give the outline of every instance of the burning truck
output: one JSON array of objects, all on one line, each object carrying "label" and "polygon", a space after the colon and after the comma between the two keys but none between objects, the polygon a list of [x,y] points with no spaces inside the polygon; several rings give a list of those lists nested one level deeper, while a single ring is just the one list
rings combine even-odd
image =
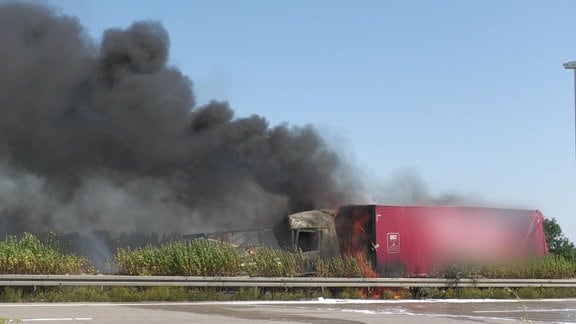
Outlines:
[{"label": "burning truck", "polygon": [[190,239],[200,238],[228,242],[243,248],[258,246],[267,246],[301,251],[312,258],[361,253],[369,260],[375,275],[388,277],[399,276],[426,276],[436,267],[457,263],[480,263],[519,260],[548,254],[542,223],[544,218],[540,211],[476,207],[430,206],[351,205],[342,207],[337,210],[317,210],[301,212],[289,215],[272,229],[263,229],[196,234],[184,237]]}]

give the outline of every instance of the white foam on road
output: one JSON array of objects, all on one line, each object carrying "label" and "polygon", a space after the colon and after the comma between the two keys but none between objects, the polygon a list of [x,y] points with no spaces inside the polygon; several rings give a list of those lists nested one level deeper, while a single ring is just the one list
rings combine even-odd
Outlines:
[{"label": "white foam on road", "polygon": [[382,310],[349,309],[344,309],[328,308],[328,310],[347,312],[352,313],[356,313],[370,315],[394,315],[417,316],[424,316],[436,318],[445,318],[478,320],[503,321],[516,321],[519,320],[514,318],[498,317],[477,316],[463,315],[457,315],[430,313],[419,313],[411,312],[403,308],[393,308]]}]

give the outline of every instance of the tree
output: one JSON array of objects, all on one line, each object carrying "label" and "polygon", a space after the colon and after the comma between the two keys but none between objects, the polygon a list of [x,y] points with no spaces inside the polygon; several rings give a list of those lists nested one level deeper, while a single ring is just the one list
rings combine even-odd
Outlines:
[{"label": "tree", "polygon": [[567,260],[572,261],[576,261],[576,247],[563,233],[560,226],[557,222],[555,218],[550,219],[544,219],[543,226],[544,232],[549,253],[553,255],[564,257]]}]

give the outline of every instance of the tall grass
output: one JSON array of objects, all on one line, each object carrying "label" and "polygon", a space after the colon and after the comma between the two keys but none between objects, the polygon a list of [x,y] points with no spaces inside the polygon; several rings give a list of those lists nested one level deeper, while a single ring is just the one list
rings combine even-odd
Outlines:
[{"label": "tall grass", "polygon": [[42,289],[28,289],[29,287],[12,288],[10,287],[0,288],[0,302],[6,303],[23,302],[129,302],[152,301],[219,301],[242,300],[298,300],[322,297],[327,298],[359,298],[359,295],[354,293],[355,289],[351,289],[341,292],[337,292],[315,288],[306,288],[276,289],[252,287],[248,288],[232,288],[198,287],[189,288],[183,287],[61,287],[55,286]]},{"label": "tall grass", "polygon": [[517,279],[529,278],[552,279],[576,278],[576,263],[567,261],[562,257],[551,255],[541,258],[537,258],[517,263],[505,265],[488,265],[482,268],[481,274],[488,278]]},{"label": "tall grass", "polygon": [[[44,287],[37,289],[30,287],[5,287],[0,289],[0,302],[126,302],[149,301],[217,301],[240,300],[298,300],[322,297],[327,298],[348,298],[357,299],[366,297],[359,288],[330,289],[314,288],[288,288],[284,289],[260,288],[254,287],[250,288],[180,287]],[[576,288],[553,288],[531,287],[513,289],[503,288],[441,288],[429,287],[423,288],[385,290],[379,298],[388,299],[432,298],[437,299],[451,299],[455,298],[464,299],[481,299],[488,298],[492,299],[541,298],[569,298],[576,295]]]},{"label": "tall grass", "polygon": [[361,266],[357,257],[350,255],[344,256],[338,256],[326,259],[320,259],[316,260],[316,276],[321,277],[349,277],[347,278],[362,277],[363,275],[363,270]]},{"label": "tall grass", "polygon": [[[139,248],[118,248],[112,261],[119,274],[128,275],[233,276],[241,275],[271,277],[287,277],[312,274],[321,277],[371,277],[376,275],[364,255],[342,256],[309,260],[305,253],[268,248],[253,248],[250,253],[238,250],[235,246],[221,242],[204,240],[168,242],[155,247],[151,245]],[[62,253],[58,239],[50,236],[42,240],[26,232],[22,237],[9,236],[0,241],[0,274],[79,274],[96,272],[91,261],[84,257]],[[436,277],[455,278],[491,278],[514,279],[534,278],[547,279],[576,278],[576,263],[556,256],[549,256],[508,264],[494,264],[454,265],[434,271],[431,275]]]},{"label": "tall grass", "polygon": [[62,253],[57,245],[43,242],[33,235],[29,233],[25,233],[20,239],[15,236],[7,236],[4,240],[0,241],[0,274],[73,274],[94,273],[95,269],[90,261],[84,257]]},{"label": "tall grass", "polygon": [[518,262],[503,264],[467,264],[469,265],[457,264],[451,265],[447,267],[433,271],[433,276],[437,277],[456,278],[480,278],[503,279],[557,279],[576,278],[576,263],[568,261],[561,257],[551,255],[544,257],[540,257]]},{"label": "tall grass", "polygon": [[361,277],[362,273],[356,259],[351,257],[338,257],[326,260],[308,260],[305,254],[300,252],[291,252],[279,249],[261,247],[253,249],[250,253],[240,252],[233,246],[225,243],[202,240],[164,244],[159,247],[149,246],[134,249],[126,248],[119,248],[113,260],[120,274],[131,275],[170,275],[193,276],[234,276],[241,275],[269,277],[291,277],[309,273],[311,268],[318,269],[316,275],[335,277],[340,276],[353,277]]},{"label": "tall grass", "polygon": [[243,256],[240,271],[250,276],[279,277],[292,277],[304,273],[307,268],[306,263],[307,261],[303,254],[299,252],[294,253],[292,252],[270,248],[259,248],[253,253]]},{"label": "tall grass", "polygon": [[201,276],[232,276],[237,274],[240,262],[240,258],[239,254],[233,246],[224,243],[201,240],[194,241],[183,241],[163,244],[159,247],[149,246],[134,249],[126,248],[119,248],[114,258],[114,263],[118,268],[119,274],[132,275],[164,275]]}]

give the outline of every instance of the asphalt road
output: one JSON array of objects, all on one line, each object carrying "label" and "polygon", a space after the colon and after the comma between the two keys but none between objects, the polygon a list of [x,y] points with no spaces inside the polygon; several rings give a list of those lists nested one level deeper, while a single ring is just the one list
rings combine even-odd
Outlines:
[{"label": "asphalt road", "polygon": [[576,323],[576,299],[538,300],[458,300],[394,301],[323,300],[291,302],[193,302],[171,303],[26,303],[0,304],[0,317],[15,322],[23,323],[34,322],[63,323],[195,323],[368,323],[423,323],[497,323],[525,322],[540,323]]}]

